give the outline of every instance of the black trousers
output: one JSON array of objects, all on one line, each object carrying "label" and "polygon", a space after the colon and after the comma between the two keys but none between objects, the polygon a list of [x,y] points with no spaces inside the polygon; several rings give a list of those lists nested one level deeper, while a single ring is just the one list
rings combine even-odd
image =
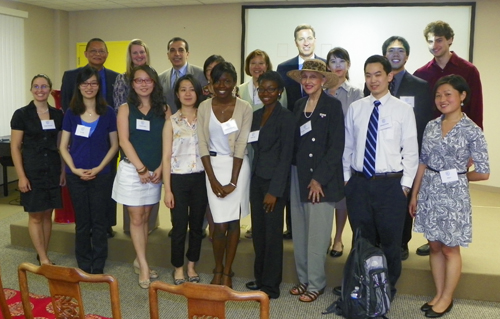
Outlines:
[{"label": "black trousers", "polygon": [[107,209],[107,204],[111,196],[112,184],[112,180],[110,174],[98,174],[95,179],[89,181],[85,181],[73,174],[67,174],[67,183],[75,213],[75,255],[79,268],[90,273],[103,273],[105,264],[108,254],[108,246],[106,230],[108,226]]},{"label": "black trousers", "polygon": [[171,245],[171,262],[174,267],[182,267],[184,263],[185,240],[186,240],[188,226],[189,224],[189,244],[186,256],[189,261],[196,262],[199,260],[202,240],[202,225],[208,203],[205,176],[204,171],[199,173],[185,174],[171,174],[171,187],[174,198],[175,207],[171,209],[172,228]]},{"label": "black trousers", "polygon": [[[110,197],[107,201],[107,210],[108,228],[109,228],[116,225],[117,223],[117,205],[115,200],[114,200]],[[110,163],[110,168],[111,170],[109,174],[110,176],[111,181],[113,181],[116,175],[117,172],[118,152],[113,158]],[[112,185],[111,183],[111,187],[112,189]]]},{"label": "black trousers", "polygon": [[354,233],[361,226],[363,236],[375,245],[379,242],[382,249],[386,257],[388,265],[389,281],[392,287],[393,295],[396,292],[395,287],[396,283],[400,276],[402,267],[401,258],[401,243],[407,204],[407,199],[402,189],[399,178],[372,179],[368,181],[365,177],[359,176],[352,176],[345,188],[346,200],[350,224]]},{"label": "black trousers", "polygon": [[252,236],[255,254],[254,273],[257,285],[262,286],[261,290],[268,294],[271,298],[278,298],[280,294],[280,284],[282,280],[283,248],[283,212],[285,205],[285,200],[282,198],[278,198],[273,211],[267,214],[263,207],[263,200],[269,189],[270,181],[253,175],[251,180],[250,189],[250,193],[252,232]]},{"label": "black trousers", "polygon": [[408,208],[409,202],[411,198],[412,191],[409,192],[407,199],[408,199],[407,204],[405,208],[405,219],[402,237],[402,243],[401,247],[405,249],[408,249],[408,244],[412,237],[412,235],[413,217],[410,216]]}]

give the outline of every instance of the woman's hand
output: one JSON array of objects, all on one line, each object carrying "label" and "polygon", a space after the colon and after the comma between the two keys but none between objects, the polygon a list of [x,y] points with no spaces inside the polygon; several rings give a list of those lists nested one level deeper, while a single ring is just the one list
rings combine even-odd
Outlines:
[{"label": "woman's hand", "polygon": [[233,192],[236,188],[236,187],[231,184],[228,184],[222,187],[224,192],[224,196],[221,197],[224,197],[228,195]]},{"label": "woman's hand", "polygon": [[165,191],[164,200],[165,205],[170,209],[174,208],[175,204],[175,202],[173,194],[171,191]]},{"label": "woman's hand", "polygon": [[142,174],[140,174],[138,173],[140,180],[140,181],[142,184],[146,184],[150,182],[151,180],[150,173],[151,172],[147,171]]},{"label": "woman's hand", "polygon": [[28,181],[27,177],[20,177],[18,181],[18,187],[19,191],[23,193],[27,193],[27,192],[31,191],[31,186],[29,180]]},{"label": "woman's hand", "polygon": [[63,170],[60,175],[60,181],[59,185],[62,187],[66,186],[66,174],[65,170]]},{"label": "woman's hand", "polygon": [[209,180],[213,192],[216,196],[220,198],[224,198],[227,194],[225,192],[223,187],[219,182],[218,180],[214,178],[213,180]]},{"label": "woman's hand", "polygon": [[321,198],[320,195],[323,197],[325,196],[321,185],[316,180],[312,179],[307,188],[309,189],[309,193],[308,198],[313,204],[315,203],[319,203]]},{"label": "woman's hand", "polygon": [[274,209],[277,199],[278,198],[268,193],[265,196],[263,203],[263,207],[266,213],[269,213],[274,211]]},{"label": "woman's hand", "polygon": [[160,166],[154,171],[150,177],[150,181],[155,184],[161,183],[162,181],[162,167]]},{"label": "woman's hand", "polygon": [[91,176],[91,170],[87,169],[75,168],[76,169],[72,170],[73,174],[74,174],[78,176],[83,180],[87,181],[95,178],[95,176]]},{"label": "woman's hand", "polygon": [[417,204],[417,200],[416,196],[412,196],[409,203],[409,213],[412,218],[415,218],[416,214]]}]

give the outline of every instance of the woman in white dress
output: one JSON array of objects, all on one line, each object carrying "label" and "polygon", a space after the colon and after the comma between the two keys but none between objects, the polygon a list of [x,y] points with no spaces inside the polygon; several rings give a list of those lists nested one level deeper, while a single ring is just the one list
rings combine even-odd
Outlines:
[{"label": "woman in white dress", "polygon": [[214,98],[205,101],[200,104],[198,112],[198,131],[200,155],[206,174],[208,199],[215,225],[213,237],[213,247],[215,262],[214,276],[211,284],[221,284],[232,288],[232,264],[235,256],[240,234],[240,218],[249,214],[249,199],[250,167],[245,153],[252,120],[252,107],[246,102],[233,96],[233,92],[237,79],[237,75],[233,65],[228,62],[221,62],[215,66],[211,72],[212,84],[214,92]]}]

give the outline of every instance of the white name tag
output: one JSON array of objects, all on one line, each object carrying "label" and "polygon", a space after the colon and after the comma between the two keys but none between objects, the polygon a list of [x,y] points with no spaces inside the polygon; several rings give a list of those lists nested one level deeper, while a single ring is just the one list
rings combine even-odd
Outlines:
[{"label": "white name tag", "polygon": [[402,96],[401,95],[400,100],[405,102],[411,106],[413,109],[415,105],[415,101],[414,96]]},{"label": "white name tag", "polygon": [[227,135],[234,132],[238,131],[238,129],[236,121],[233,119],[231,119],[221,124],[222,129],[224,134]]},{"label": "white name tag", "polygon": [[137,130],[150,131],[150,121],[146,120],[142,120],[138,119],[136,121],[136,128]]},{"label": "white name tag", "polygon": [[451,170],[440,171],[440,175],[441,177],[442,183],[448,183],[456,181],[458,181],[458,175],[456,169],[449,169]]},{"label": "white name tag", "polygon": [[248,139],[248,143],[252,143],[253,142],[258,141],[260,131],[261,130],[257,131],[250,132]]},{"label": "white name tag", "polygon": [[309,121],[304,124],[300,126],[300,136],[302,136],[306,134],[312,130],[312,126],[311,121]]},{"label": "white name tag", "polygon": [[75,133],[76,136],[79,136],[88,138],[90,134],[90,130],[91,128],[87,126],[81,125],[77,125],[77,127]]},{"label": "white name tag", "polygon": [[378,129],[379,131],[388,129],[392,128],[392,117],[386,117],[379,119],[378,125]]},{"label": "white name tag", "polygon": [[44,130],[51,130],[56,128],[54,120],[42,120],[41,122],[43,131]]}]

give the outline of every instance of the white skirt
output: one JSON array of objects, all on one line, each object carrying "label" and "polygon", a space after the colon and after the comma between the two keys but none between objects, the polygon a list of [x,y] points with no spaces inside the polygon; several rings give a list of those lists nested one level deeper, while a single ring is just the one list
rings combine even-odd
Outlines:
[{"label": "white skirt", "polygon": [[124,162],[122,159],[119,164],[116,176],[114,180],[112,194],[112,198],[118,203],[129,206],[137,206],[154,205],[160,201],[162,183],[157,184],[151,183],[141,184],[139,175],[133,164]]},{"label": "white skirt", "polygon": [[[217,197],[212,190],[207,176],[206,178],[207,192],[210,209],[215,223],[222,223],[237,220],[246,216],[250,213],[249,195],[250,185],[250,167],[247,155],[245,155],[240,171],[236,189],[230,194],[224,198]],[[233,163],[233,157],[226,155],[218,155],[216,156],[210,156],[211,163],[215,176],[221,185],[226,185],[230,183],[231,179]]]}]

